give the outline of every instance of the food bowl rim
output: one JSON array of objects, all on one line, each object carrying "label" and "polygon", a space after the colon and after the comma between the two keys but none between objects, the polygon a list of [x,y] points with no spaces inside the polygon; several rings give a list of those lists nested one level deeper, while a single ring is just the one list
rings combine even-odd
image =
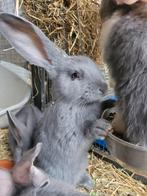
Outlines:
[{"label": "food bowl rim", "polygon": [[112,132],[108,133],[108,137],[107,135],[106,141],[107,139],[108,138],[114,141],[114,140],[118,143],[119,143],[124,146],[126,146],[133,149],[141,151],[147,152],[147,148],[144,148],[146,147],[136,145],[123,140],[114,135]]}]

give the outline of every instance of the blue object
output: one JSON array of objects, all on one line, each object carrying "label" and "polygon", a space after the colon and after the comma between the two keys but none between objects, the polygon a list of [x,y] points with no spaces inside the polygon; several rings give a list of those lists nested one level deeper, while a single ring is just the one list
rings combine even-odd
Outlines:
[{"label": "blue object", "polygon": [[103,101],[112,101],[110,100],[114,101],[117,101],[118,99],[118,97],[114,95],[109,95],[105,96]]},{"label": "blue object", "polygon": [[101,139],[97,140],[96,140],[95,144],[98,145],[99,148],[103,150],[107,150],[107,145],[105,140],[99,140]]}]

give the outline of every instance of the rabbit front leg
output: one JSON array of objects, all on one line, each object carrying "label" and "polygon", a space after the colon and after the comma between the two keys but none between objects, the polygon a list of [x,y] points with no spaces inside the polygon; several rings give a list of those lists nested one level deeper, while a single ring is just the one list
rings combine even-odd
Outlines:
[{"label": "rabbit front leg", "polygon": [[[91,144],[97,139],[105,138],[107,136],[108,132],[111,128],[110,122],[109,124],[105,119],[100,118],[102,119],[98,119],[94,122],[90,121],[85,121],[84,126],[84,136],[86,137],[90,144]],[[79,186],[83,186],[89,190],[90,190],[94,187],[94,183],[90,176],[85,172],[81,177],[79,182],[78,185]]]},{"label": "rabbit front leg", "polygon": [[110,129],[111,131],[111,126],[109,122],[108,123],[105,119],[99,118],[101,119],[97,119],[93,124],[91,121],[85,121],[85,125],[84,134],[88,139],[90,139],[94,141],[96,139],[104,139],[107,135],[109,131]]}]

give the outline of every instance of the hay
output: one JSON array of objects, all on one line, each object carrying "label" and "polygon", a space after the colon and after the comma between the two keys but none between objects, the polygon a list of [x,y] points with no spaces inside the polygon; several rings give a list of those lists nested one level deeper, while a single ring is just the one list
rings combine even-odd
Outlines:
[{"label": "hay", "polygon": [[109,89],[111,93],[113,84],[110,80],[109,73],[107,66],[103,63],[99,47],[99,43],[101,26],[101,21],[99,12],[100,8],[101,0],[23,0],[23,4],[21,3],[24,10],[25,15],[29,20],[35,24],[54,42],[61,48],[71,55],[86,55],[92,58],[97,63],[104,73],[108,82],[110,88]]},{"label": "hay", "polygon": [[98,47],[100,34],[101,24],[99,13],[100,4],[100,0],[23,0],[23,6],[25,13],[29,20],[35,24],[52,40],[60,47],[65,50],[69,54],[74,54],[72,55],[81,54],[85,54],[89,56],[96,61],[101,64],[102,63]]},{"label": "hay", "polygon": [[12,160],[12,158],[8,143],[8,129],[0,129],[0,160],[9,159],[7,160]]},{"label": "hay", "polygon": [[113,164],[109,163],[106,162],[101,159],[99,159],[92,153],[90,156],[90,158],[88,170],[95,182],[95,188],[91,191],[91,195],[94,196],[139,196],[143,196],[147,195],[147,186],[138,181],[133,179],[127,172],[122,169],[117,169]]}]

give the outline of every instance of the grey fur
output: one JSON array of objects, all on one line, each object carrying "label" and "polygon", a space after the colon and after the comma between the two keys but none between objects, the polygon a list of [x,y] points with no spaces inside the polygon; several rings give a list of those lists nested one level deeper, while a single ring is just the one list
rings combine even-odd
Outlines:
[{"label": "grey fur", "polygon": [[32,135],[35,130],[36,127],[43,114],[42,114],[40,110],[31,104],[26,104],[15,116],[11,113],[9,112],[7,113],[9,124],[9,144],[13,157],[14,162],[18,162],[21,158],[24,152],[31,148],[32,146]]},{"label": "grey fur", "polygon": [[[33,136],[35,144],[39,142],[43,143],[42,150],[36,161],[36,165],[41,168],[52,177],[74,186],[82,185],[90,189],[93,184],[89,177],[86,174],[86,170],[88,159],[88,151],[94,140],[105,136],[107,131],[110,126],[108,123],[103,120],[99,119],[101,114],[101,103],[107,88],[106,82],[102,74],[93,61],[87,57],[83,56],[67,56],[64,52],[60,53],[51,41],[48,40],[38,28],[24,20],[8,14],[2,14],[0,17],[0,23],[1,27],[0,30],[3,34],[20,53],[24,57],[32,62],[36,62],[39,66],[44,67],[52,78],[52,95],[54,104],[50,104],[46,110],[43,117],[38,126]],[[35,36],[35,44],[31,36],[31,35]],[[20,38],[23,39],[24,43],[20,43]],[[31,39],[30,43],[27,39]],[[50,59],[47,61],[47,56]],[[41,45],[41,47],[36,47]]]},{"label": "grey fur", "polygon": [[[20,161],[17,162],[11,171],[0,169],[0,178],[1,182],[0,187],[1,192],[0,193],[1,196],[52,196],[87,196],[89,195],[85,193],[81,193],[77,191],[71,186],[62,182],[49,178],[49,177],[45,172],[38,168],[34,166],[34,161],[40,152],[42,144],[37,144],[36,146],[29,150],[30,151],[25,152]],[[19,190],[18,188],[19,185]]]},{"label": "grey fur", "polygon": [[[116,83],[115,89],[116,93],[119,98],[120,102],[120,106],[127,129],[124,134],[124,138],[129,141],[135,144],[138,144],[143,146],[147,146],[147,46],[147,34],[146,30],[147,28],[147,15],[146,8],[147,10],[147,5],[143,3],[139,3],[133,6],[121,7],[116,6],[115,11],[110,14],[109,18],[119,10],[121,14],[119,21],[116,22],[111,30],[106,46],[104,50],[104,58],[108,65],[111,73]],[[103,4],[105,4],[105,9],[102,8],[101,12],[106,12],[106,10],[112,8],[110,5],[112,0],[103,0]]]},{"label": "grey fur", "polygon": [[[40,167],[53,177],[64,181],[72,185],[77,186],[81,183],[83,176],[85,176],[85,170],[87,166],[87,161],[88,151],[91,145],[95,139],[101,137],[101,130],[96,127],[92,126],[99,117],[100,119],[100,110],[101,102],[103,94],[99,89],[105,92],[106,85],[100,73],[93,62],[86,57],[71,57],[69,65],[65,65],[63,69],[60,70],[59,74],[56,79],[52,81],[52,92],[54,100],[54,104],[51,104],[47,109],[44,115],[44,119],[40,124],[34,135],[34,143],[43,142],[43,146],[42,151],[37,160],[36,165]],[[75,69],[85,75],[79,80],[71,80],[69,73],[73,73]],[[88,179],[84,184],[88,189],[92,184]],[[106,129],[104,130],[106,131],[109,126],[106,122],[102,124]],[[90,122],[87,127],[87,121]],[[96,133],[95,128],[98,129]],[[103,132],[104,136],[106,132]],[[98,125],[101,127],[101,124]]]},{"label": "grey fur", "polygon": [[101,4],[100,15],[102,19],[102,20],[109,19],[112,15],[117,9],[116,3],[114,1],[110,0],[102,0]]},{"label": "grey fur", "polygon": [[114,13],[119,11],[123,14],[124,14],[128,13],[131,9],[131,8],[130,4],[129,6],[125,4],[118,5],[115,1],[116,0],[102,0],[101,4],[100,15],[103,21],[108,20],[106,19],[110,19],[110,18]]},{"label": "grey fur", "polygon": [[69,185],[59,181],[53,180],[55,179],[50,179],[50,184],[44,187],[38,188],[31,187],[27,188],[21,192],[22,193],[17,196],[89,196],[89,194],[84,193],[77,191],[71,186],[69,186]]}]

